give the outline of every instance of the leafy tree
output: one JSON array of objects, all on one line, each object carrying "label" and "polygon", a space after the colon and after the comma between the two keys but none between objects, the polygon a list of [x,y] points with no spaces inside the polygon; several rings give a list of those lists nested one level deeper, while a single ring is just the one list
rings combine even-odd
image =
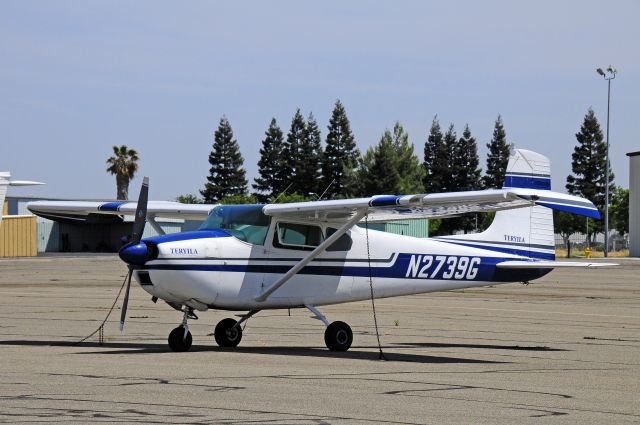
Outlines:
[{"label": "leafy tree", "polygon": [[625,234],[629,233],[629,189],[616,188],[612,195],[610,211],[612,222],[612,227],[616,229],[621,234]]},{"label": "leafy tree", "polygon": [[584,219],[583,218],[570,213],[555,210],[553,211],[554,229],[555,233],[560,234],[567,249],[567,254],[569,258],[571,255],[570,236],[577,232],[583,231],[585,227]]},{"label": "leafy tree", "polygon": [[222,116],[218,128],[215,132],[213,147],[209,157],[209,162],[211,166],[204,189],[200,191],[206,203],[215,203],[228,196],[237,195],[245,195],[247,192],[247,182],[243,165],[243,159],[238,146],[237,142],[233,137],[233,132],[230,124],[226,117]]},{"label": "leafy tree", "polygon": [[108,158],[106,162],[108,165],[107,172],[116,176],[117,196],[117,200],[128,200],[128,189],[130,181],[134,176],[138,169],[138,163],[139,157],[137,151],[130,149],[125,145],[121,145],[120,147],[114,145],[113,148],[114,156]]},{"label": "leafy tree", "polygon": [[329,199],[342,196],[350,197],[357,191],[357,183],[355,170],[358,164],[360,154],[355,142],[346,113],[345,109],[340,100],[337,100],[334,107],[329,123],[323,165],[324,186],[329,188],[326,195]]},{"label": "leafy tree", "polygon": [[202,204],[203,200],[197,197],[196,195],[192,194],[186,194],[184,195],[179,195],[176,197],[176,201],[181,203],[188,204]]},{"label": "leafy tree", "polygon": [[315,198],[309,198],[297,193],[294,193],[290,194],[283,194],[278,197],[271,202],[278,203],[284,203],[303,202],[311,200],[315,200]]},{"label": "leafy tree", "polygon": [[218,203],[228,205],[245,204],[253,204],[257,203],[257,199],[254,195],[240,194],[234,195],[228,195],[222,198]]},{"label": "leafy tree", "polygon": [[396,158],[396,167],[399,177],[398,191],[394,193],[407,194],[418,193],[422,191],[425,172],[414,152],[414,145],[409,143],[408,135],[400,123],[396,122],[394,126],[392,137],[392,142]]},{"label": "leafy tree", "polygon": [[401,178],[397,166],[397,154],[394,146],[392,134],[389,130],[386,130],[377,145],[368,149],[363,160],[362,182],[364,186],[364,192],[365,196],[381,194],[393,194],[400,193]]},{"label": "leafy tree", "polygon": [[483,179],[485,188],[502,188],[510,154],[510,146],[506,140],[506,134],[501,116],[499,114],[495,122],[492,140],[486,145],[489,150],[487,161],[486,173]]},{"label": "leafy tree", "polygon": [[322,171],[322,157],[323,155],[321,143],[321,135],[320,130],[314,116],[310,112],[307,122],[302,143],[299,150],[299,158],[296,165],[296,175],[301,184],[297,191],[305,196],[309,197],[313,193],[320,196],[323,190]]},{"label": "leafy tree", "polygon": [[[566,188],[570,194],[578,195],[590,200],[598,207],[599,211],[603,214],[605,202],[604,196],[605,192],[606,144],[598,121],[592,109],[589,108],[579,132],[576,134],[577,144],[572,155],[572,174],[567,177]],[[588,234],[589,241],[593,233],[603,230],[603,220],[593,222],[594,226],[590,226]],[[615,187],[613,183],[614,175],[611,171],[609,175],[610,193],[614,192]]]},{"label": "leafy tree", "polygon": [[290,177],[283,151],[283,134],[274,117],[265,133],[265,137],[262,142],[262,147],[260,150],[260,158],[258,162],[258,169],[259,177],[255,178],[255,183],[251,186],[260,193],[256,194],[257,198],[262,202],[266,202],[268,198],[276,196],[288,186]]},{"label": "leafy tree", "polygon": [[428,137],[424,147],[424,159],[423,163],[424,173],[424,188],[426,193],[438,193],[443,191],[446,186],[446,181],[450,178],[449,173],[449,156],[443,139],[443,135],[440,126],[437,115],[433,119]]}]

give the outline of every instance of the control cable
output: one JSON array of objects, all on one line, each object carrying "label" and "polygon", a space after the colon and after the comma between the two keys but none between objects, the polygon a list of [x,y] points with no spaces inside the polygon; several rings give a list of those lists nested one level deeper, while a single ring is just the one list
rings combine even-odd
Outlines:
[{"label": "control cable", "polygon": [[80,344],[84,342],[93,336],[97,333],[99,334],[99,345],[103,346],[104,340],[104,326],[115,307],[118,300],[127,281],[127,275],[125,278],[111,307],[108,312],[106,316],[99,326],[95,331],[78,341],[73,344],[74,346]]},{"label": "control cable", "polygon": [[376,312],[374,298],[373,282],[371,264],[371,260],[369,240],[369,236],[368,213],[365,217],[365,221],[366,243],[367,247],[368,269],[369,275],[370,293],[372,308],[375,329],[379,351],[378,359],[387,361],[388,360],[385,356],[382,349],[379,332]]}]

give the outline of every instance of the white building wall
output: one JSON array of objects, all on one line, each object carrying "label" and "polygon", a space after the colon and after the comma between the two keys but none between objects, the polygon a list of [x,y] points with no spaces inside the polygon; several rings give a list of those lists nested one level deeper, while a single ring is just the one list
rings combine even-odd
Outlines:
[{"label": "white building wall", "polygon": [[630,191],[629,204],[629,240],[630,256],[636,257],[640,257],[640,151],[627,154],[630,158],[630,174],[629,187]]}]

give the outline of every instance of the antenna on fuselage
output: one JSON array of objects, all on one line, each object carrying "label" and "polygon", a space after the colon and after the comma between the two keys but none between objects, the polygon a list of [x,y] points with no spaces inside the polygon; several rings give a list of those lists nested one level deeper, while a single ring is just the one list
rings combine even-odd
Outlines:
[{"label": "antenna on fuselage", "polygon": [[276,203],[278,199],[284,195],[286,193],[293,183],[292,181],[281,193],[280,193],[272,203]]},{"label": "antenna on fuselage", "polygon": [[326,188],[319,197],[318,200],[321,201],[324,196],[331,186],[335,181],[335,177],[327,186]]}]

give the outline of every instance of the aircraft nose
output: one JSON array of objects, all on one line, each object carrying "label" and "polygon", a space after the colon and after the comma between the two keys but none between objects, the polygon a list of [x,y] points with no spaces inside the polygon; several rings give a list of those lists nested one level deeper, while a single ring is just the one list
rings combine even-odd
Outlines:
[{"label": "aircraft nose", "polygon": [[122,260],[128,264],[137,265],[144,265],[148,258],[149,251],[147,245],[143,242],[136,244],[128,244],[121,248],[119,252],[119,256]]}]

